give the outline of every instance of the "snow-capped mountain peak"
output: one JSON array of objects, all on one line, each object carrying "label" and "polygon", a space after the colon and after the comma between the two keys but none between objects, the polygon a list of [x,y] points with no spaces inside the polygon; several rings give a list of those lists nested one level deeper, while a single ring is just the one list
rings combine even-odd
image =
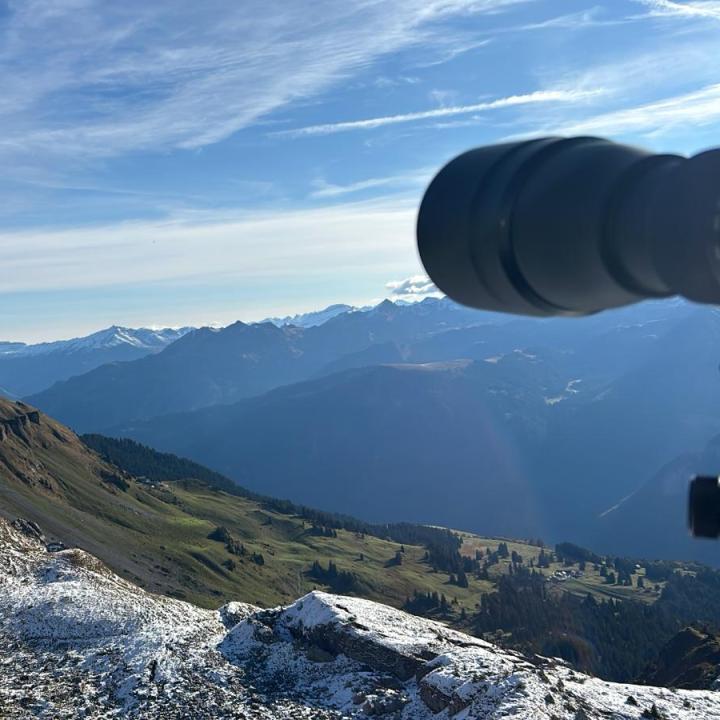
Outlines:
[{"label": "snow-capped mountain peak", "polygon": [[306,328],[321,325],[336,316],[346,312],[355,311],[359,309],[350,305],[342,304],[333,304],[321,310],[296,314],[291,316],[267,318],[261,322],[269,322],[280,327],[291,325]]},{"label": "snow-capped mountain peak", "polygon": [[0,356],[26,357],[44,355],[57,352],[64,353],[110,349],[122,346],[144,349],[150,352],[161,349],[194,329],[189,327],[156,329],[142,328],[137,329],[118,326],[112,326],[86,336],[64,340],[34,344],[14,343],[0,343]]}]

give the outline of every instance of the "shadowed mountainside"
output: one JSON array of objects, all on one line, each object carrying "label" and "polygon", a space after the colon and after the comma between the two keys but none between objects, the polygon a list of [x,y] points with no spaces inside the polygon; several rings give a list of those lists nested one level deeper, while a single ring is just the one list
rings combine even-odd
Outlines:
[{"label": "shadowed mountainside", "polygon": [[645,684],[677,688],[700,689],[718,689],[718,669],[720,665],[720,637],[705,630],[689,627],[676,635],[662,650],[657,660],[645,672],[640,679]]},{"label": "shadowed mountainside", "polygon": [[[357,369],[278,389],[257,398],[117,428],[117,432],[163,450],[180,452],[233,478],[251,489],[333,509],[379,522],[397,518],[456,527],[483,528],[490,532],[514,532],[541,524],[536,493],[542,489],[533,483],[532,460],[538,457],[547,433],[546,400],[563,394],[564,384],[542,360],[514,353],[496,362],[468,361],[420,365],[379,366]],[[563,413],[562,402],[554,409]]]},{"label": "shadowed mountainside", "polygon": [[133,362],[105,365],[26,399],[80,432],[98,432],[120,423],[218,404],[226,404],[310,377],[329,363],[348,353],[358,352],[376,343],[392,340],[404,342],[452,327],[477,323],[483,314],[441,300],[429,299],[416,305],[399,306],[387,301],[367,312],[345,312],[320,325],[306,328],[291,326],[278,327],[270,322],[255,324],[236,323],[220,330],[205,328],[190,333],[160,353]]}]

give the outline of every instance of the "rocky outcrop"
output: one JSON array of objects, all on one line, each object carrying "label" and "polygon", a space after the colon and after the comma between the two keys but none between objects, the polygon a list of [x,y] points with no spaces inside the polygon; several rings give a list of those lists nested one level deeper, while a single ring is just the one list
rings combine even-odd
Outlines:
[{"label": "rocky outcrop", "polygon": [[36,410],[19,401],[12,403],[4,400],[0,406],[0,442],[6,441],[11,435],[19,438],[26,442],[29,440],[28,433],[28,429],[30,425],[40,425],[40,413]]},{"label": "rocky outcrop", "polygon": [[303,707],[293,716],[291,703],[286,714],[276,711],[243,682],[242,669],[227,662],[215,649],[226,633],[217,612],[200,609],[183,602],[150,594],[117,577],[92,556],[77,549],[49,554],[41,542],[0,519],[0,642],[3,660],[0,664],[0,717],[8,720],[78,718],[90,720],[113,717],[135,720],[170,720],[176,718],[246,720],[272,720],[285,717],[309,718]]},{"label": "rocky outcrop", "polygon": [[[345,655],[360,663],[365,664],[377,671],[389,673],[401,680],[406,681],[415,676],[420,676],[427,660],[436,657],[431,651],[405,652],[376,643],[359,635],[344,632],[335,625],[325,625],[313,629],[301,638],[311,646],[315,645],[332,656]],[[357,627],[363,627],[358,622]]]},{"label": "rocky outcrop", "polygon": [[247,603],[233,601],[224,605],[217,611],[221,622],[228,630],[257,612],[259,612],[259,608]]},{"label": "rocky outcrop", "polygon": [[[70,467],[78,467],[81,473],[100,469],[101,463],[91,455],[72,431],[56,422],[36,409],[20,401],[11,401],[0,397],[0,484],[18,482],[27,487],[54,494],[62,489],[61,475],[73,472]],[[18,513],[32,517],[32,508],[22,503],[14,508]],[[12,496],[5,495],[6,502],[12,502]]]},{"label": "rocky outcrop", "polygon": [[256,687],[292,698],[324,697],[327,705],[340,708],[350,717],[383,717],[410,720],[430,718],[473,718],[480,720],[510,716],[518,718],[590,720],[611,717],[627,720],[648,717],[698,718],[720,716],[720,698],[712,693],[684,695],[656,688],[619,685],[578,674],[560,661],[536,657],[530,659],[423,619],[369,601],[314,592],[287,607],[257,612],[234,627],[219,646],[229,661],[243,666]]},{"label": "rocky outcrop", "polygon": [[0,681],[0,716],[11,720],[120,717],[136,720],[183,718],[237,720],[363,720],[370,717],[388,720],[496,720],[507,716],[522,720],[637,720],[654,717],[681,720],[720,718],[720,694],[707,691],[671,691],[660,688],[616,685],[576,673],[560,662],[539,658],[530,659],[378,603],[314,592],[287,606],[266,611],[241,603],[229,603],[216,612],[146,592],[119,578],[91,555],[77,549],[48,553],[32,523],[0,521]]},{"label": "rocky outcrop", "polygon": [[46,541],[44,535],[38,524],[30,520],[22,518],[17,518],[12,523],[12,527],[16,530],[29,537],[42,542]]},{"label": "rocky outcrop", "polygon": [[657,659],[642,675],[641,681],[651,685],[660,685],[677,688],[694,689],[720,689],[720,637],[707,630],[688,627],[672,638],[662,650]]}]

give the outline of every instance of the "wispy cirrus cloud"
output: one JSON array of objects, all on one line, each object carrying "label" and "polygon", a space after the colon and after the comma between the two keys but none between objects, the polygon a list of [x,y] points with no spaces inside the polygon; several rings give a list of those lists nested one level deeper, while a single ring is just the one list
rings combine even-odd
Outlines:
[{"label": "wispy cirrus cloud", "polygon": [[4,156],[31,153],[84,156],[105,156],[146,149],[197,148],[218,142],[294,101],[308,99],[373,63],[379,57],[421,44],[428,55],[453,45],[454,34],[444,21],[468,13],[496,13],[521,0],[397,0],[391,3],[319,0],[309,10],[305,3],[284,3],[282,8],[257,0],[236,4],[218,0],[203,2],[146,3],[135,0],[109,5],[99,0],[35,0],[25,3],[10,3],[0,23],[0,73],[4,79],[0,107],[0,151]]},{"label": "wispy cirrus cloud", "polygon": [[720,3],[716,0],[698,0],[691,2],[681,2],[673,0],[635,0],[642,5],[650,9],[650,16],[676,16],[688,18],[707,18],[720,20]]},{"label": "wispy cirrus cloud", "polygon": [[431,178],[438,168],[426,167],[409,172],[376,178],[368,178],[345,184],[331,184],[323,180],[317,181],[317,188],[311,193],[311,197],[321,199],[333,198],[358,193],[369,190],[393,188],[398,190],[404,188],[417,188],[426,184]]},{"label": "wispy cirrus cloud", "polygon": [[614,135],[633,133],[643,134],[659,132],[668,132],[681,125],[699,127],[711,125],[720,121],[720,84],[713,84],[694,91],[671,96],[658,100],[584,118],[573,123],[561,125],[552,129],[567,134],[600,133]]},{"label": "wispy cirrus cloud", "polygon": [[281,131],[276,134],[294,137],[330,134],[360,130],[370,130],[385,126],[451,117],[520,106],[550,103],[576,103],[583,102],[603,94],[604,90],[600,88],[594,89],[581,89],[541,90],[525,94],[514,95],[473,104],[437,107],[433,109],[378,117],[319,124],[285,131]]},{"label": "wispy cirrus cloud", "polygon": [[605,7],[596,6],[591,8],[548,18],[544,20],[499,29],[498,32],[520,33],[543,30],[577,30],[617,26],[638,20],[638,16],[630,16],[608,17]]}]

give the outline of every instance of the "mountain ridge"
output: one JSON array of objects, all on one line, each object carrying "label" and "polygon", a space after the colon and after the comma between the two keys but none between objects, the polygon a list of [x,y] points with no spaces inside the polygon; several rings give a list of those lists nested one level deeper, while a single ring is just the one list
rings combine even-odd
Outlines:
[{"label": "mountain ridge", "polygon": [[306,328],[322,324],[333,317],[340,314],[351,311],[363,311],[368,309],[366,306],[361,308],[346,304],[341,303],[337,303],[328,306],[324,309],[280,317],[273,317],[264,319],[260,322],[270,322],[279,326],[292,325]]},{"label": "mountain ridge", "polygon": [[29,343],[16,342],[0,343],[0,357],[10,355],[25,357],[41,355],[59,351],[64,352],[74,352],[85,349],[106,348],[124,344],[135,347],[153,349],[157,347],[163,347],[195,329],[191,327],[169,328],[133,328],[116,325],[112,325],[85,336],[81,336],[69,339],[36,343]]},{"label": "mountain ridge", "polygon": [[720,667],[720,637],[706,629],[688,627],[673,637],[661,651],[657,660],[648,667],[641,677],[642,683],[650,685],[661,685],[676,688],[709,689],[717,690],[720,684],[718,676],[718,667]]},{"label": "mountain ridge", "polygon": [[456,306],[448,301],[428,300],[410,306],[398,306],[386,301],[369,312],[348,312],[337,315],[320,325],[304,328],[290,325],[279,327],[269,322],[251,323],[236,322],[222,329],[204,328],[187,334],[160,352],[132,362],[101,366],[83,375],[68,379],[25,399],[81,432],[98,432],[120,423],[217,404],[226,404],[310,377],[340,355],[367,347],[382,338],[393,337],[410,338],[444,328],[453,322],[468,324],[477,321],[477,312]]},{"label": "mountain ridge", "polygon": [[140,358],[160,351],[193,329],[192,328],[136,329],[117,326],[112,326],[86,336],[65,340],[34,344],[14,343],[0,343],[0,385],[6,395],[20,397],[44,390],[58,382],[94,369],[109,362],[126,361]]}]

